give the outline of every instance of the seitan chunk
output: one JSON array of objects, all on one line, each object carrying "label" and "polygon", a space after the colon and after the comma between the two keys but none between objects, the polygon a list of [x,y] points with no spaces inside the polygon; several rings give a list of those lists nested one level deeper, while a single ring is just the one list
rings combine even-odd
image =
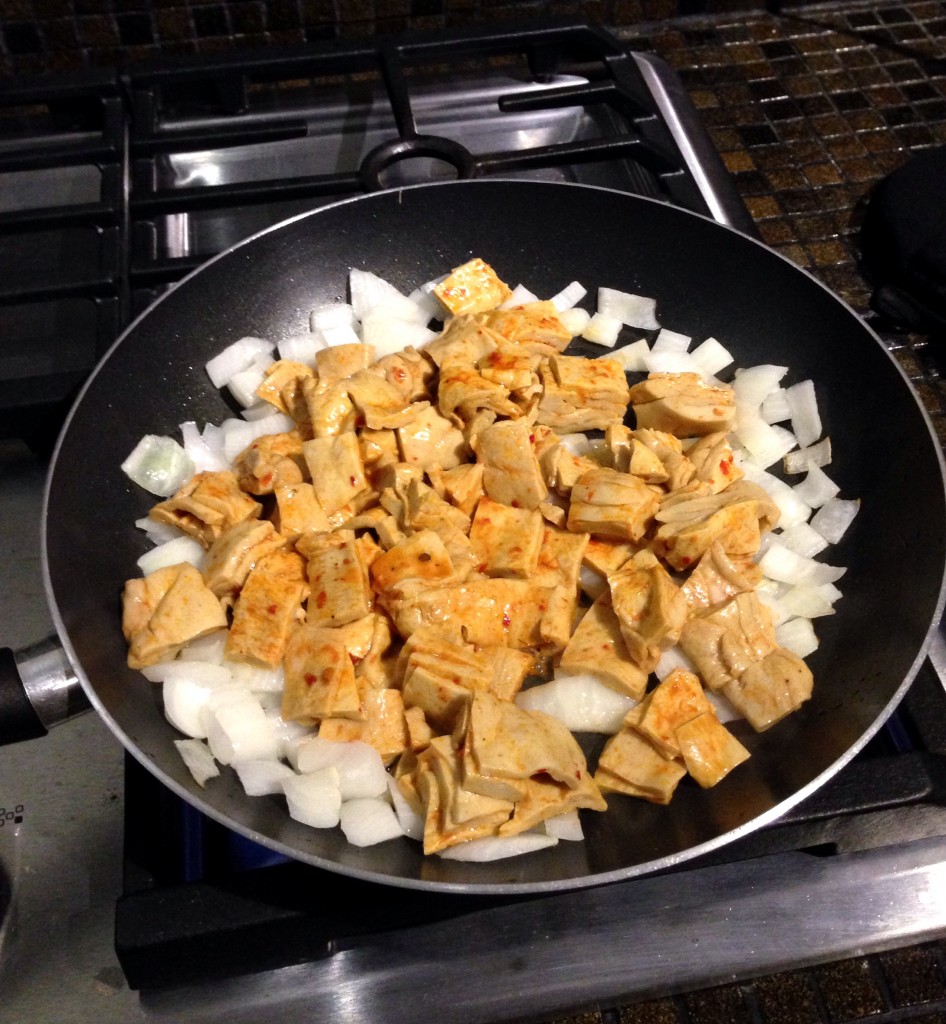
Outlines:
[{"label": "seitan chunk", "polygon": [[190,641],[227,627],[227,616],[221,602],[205,583],[199,571],[187,562],[159,569],[143,578],[128,580],[124,586],[122,628],[129,645],[128,664],[130,668],[139,669],[172,658],[183,645]]},{"label": "seitan chunk", "polygon": [[648,378],[633,387],[630,392],[630,401],[635,414],[637,427],[663,431],[684,437],[709,434],[730,429],[735,416],[735,403],[733,389],[727,385],[715,386],[706,384],[698,373],[650,373]]},{"label": "seitan chunk", "polygon": [[708,788],[717,784],[737,766],[749,758],[750,753],[719,721],[712,711],[706,711],[676,729],[676,737],[687,771],[701,787]]},{"label": "seitan chunk", "polygon": [[453,270],[449,276],[434,288],[434,292],[446,308],[455,316],[482,312],[496,308],[510,298],[512,291],[498,276],[491,266],[479,258],[474,258]]},{"label": "seitan chunk", "polygon": [[567,431],[602,430],[613,424],[622,422],[627,410],[629,393],[624,370],[617,361],[606,358],[589,360],[579,357],[554,355],[539,369],[544,390],[536,414],[536,422]]},{"label": "seitan chunk", "polygon": [[495,501],[517,508],[536,509],[546,497],[547,489],[530,438],[530,426],[523,420],[508,420],[496,422],[478,433],[474,445],[475,451],[484,468],[483,485],[487,495]]},{"label": "seitan chunk", "polygon": [[287,546],[287,539],[277,533],[271,521],[254,519],[235,524],[222,533],[209,548],[203,569],[205,583],[218,597],[233,600],[237,597],[249,573],[260,560],[270,553]]},{"label": "seitan chunk", "polygon": [[428,406],[420,411],[411,421],[397,428],[396,435],[401,459],[404,463],[423,468],[433,465],[449,470],[464,464],[468,449],[465,436],[448,417],[444,416],[436,407]]},{"label": "seitan chunk", "polygon": [[298,424],[308,423],[308,413],[302,381],[315,377],[313,368],[303,363],[290,360],[277,360],[266,371],[263,381],[256,391],[257,397],[271,405],[280,412],[288,415]]},{"label": "seitan chunk", "polygon": [[255,440],[235,458],[233,465],[238,477],[240,489],[250,494],[261,495],[273,493],[276,487],[297,484],[309,479],[309,473],[303,456],[302,437],[298,430],[285,433],[266,435]]},{"label": "seitan chunk", "polygon": [[564,326],[553,303],[547,300],[528,303],[501,309],[494,309],[486,314],[485,324],[505,340],[525,349],[532,355],[544,352],[562,352],[572,340],[572,335]]},{"label": "seitan chunk", "polygon": [[651,742],[665,757],[672,759],[681,756],[682,751],[676,734],[678,729],[695,718],[708,712],[712,713],[712,708],[704,693],[699,677],[682,669],[675,669],[630,713],[633,726]]},{"label": "seitan chunk", "polygon": [[599,758],[594,777],[602,792],[616,792],[641,798],[653,803],[664,805],[669,803],[679,782],[686,774],[686,768],[681,761],[664,757],[650,741],[633,727],[625,725],[620,732],[609,738]]},{"label": "seitan chunk", "polygon": [[610,688],[635,700],[640,700],[646,690],[648,675],[630,656],[616,615],[612,607],[610,593],[604,593],[596,600],[582,618],[565,648],[560,661],[561,670],[569,674],[590,674]]},{"label": "seitan chunk", "polygon": [[288,643],[285,652],[285,683],[283,692],[281,713],[284,720],[311,724],[324,718],[341,718],[364,720],[365,713],[355,676],[353,664],[343,637],[336,630],[306,624],[295,631]]},{"label": "seitan chunk", "polygon": [[646,533],[659,507],[659,497],[653,490],[636,477],[607,468],[597,468],[582,475],[573,486],[567,524],[569,530],[636,542]]},{"label": "seitan chunk", "polygon": [[479,558],[479,570],[491,576],[527,579],[535,575],[543,534],[543,521],[539,511],[512,507],[485,497],[478,503],[470,531],[470,541]]},{"label": "seitan chunk", "polygon": [[691,615],[713,608],[738,594],[753,590],[762,579],[762,572],[756,564],[748,559],[727,555],[720,542],[714,542],[705,553],[681,586],[681,590],[686,600]]},{"label": "seitan chunk", "polygon": [[764,731],[798,708],[811,697],[813,680],[811,671],[801,658],[784,648],[779,647],[747,667],[738,678],[730,681],[721,688],[721,692],[739,712],[743,714],[756,731]]},{"label": "seitan chunk", "polygon": [[277,667],[283,658],[291,631],[304,617],[302,605],[308,590],[305,581],[305,562],[297,552],[279,550],[270,554],[258,562],[248,575],[233,610],[233,619],[225,647],[225,656],[234,661],[257,663]]},{"label": "seitan chunk", "polygon": [[368,615],[372,610],[372,595],[369,583],[369,570],[362,550],[353,531],[339,530],[332,534],[304,536],[296,544],[307,560],[307,570],[310,593],[307,605],[306,618],[308,623],[321,626],[340,626]]},{"label": "seitan chunk", "polygon": [[263,507],[242,491],[233,471],[198,472],[171,497],[155,505],[149,512],[149,517],[156,521],[175,526],[207,547],[227,528],[246,519],[258,518]]},{"label": "seitan chunk", "polygon": [[309,470],[316,496],[326,515],[331,516],[369,489],[357,437],[354,433],[345,433],[336,436],[319,437],[303,443],[302,452]]}]

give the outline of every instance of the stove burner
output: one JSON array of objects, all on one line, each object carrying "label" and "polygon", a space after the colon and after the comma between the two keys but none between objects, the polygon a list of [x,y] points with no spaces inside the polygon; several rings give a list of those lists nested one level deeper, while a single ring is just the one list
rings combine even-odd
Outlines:
[{"label": "stove burner", "polygon": [[383,143],[368,154],[361,166],[361,177],[367,191],[379,191],[391,186],[390,181],[384,181],[385,172],[396,164],[418,158],[431,158],[442,161],[453,167],[460,179],[470,179],[476,174],[477,164],[473,156],[465,147],[450,139],[440,136],[420,135]]}]

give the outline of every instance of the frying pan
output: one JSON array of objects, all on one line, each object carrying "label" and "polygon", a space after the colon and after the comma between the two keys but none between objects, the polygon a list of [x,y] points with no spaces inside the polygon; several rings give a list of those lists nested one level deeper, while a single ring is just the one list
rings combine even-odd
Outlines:
[{"label": "frying pan", "polygon": [[[341,202],[278,225],[225,252],[179,284],[130,327],[99,365],[71,411],[55,452],[47,485],[43,542],[47,590],[59,638],[92,703],[127,749],[176,793],[230,828],[301,861],[379,883],[453,892],[523,893],[570,889],[622,879],[675,865],[771,821],[821,785],[865,744],[902,697],[925,653],[930,625],[941,612],[944,564],[944,489],[940,449],[907,379],[875,335],[843,303],[805,273],[749,237],[659,202],[601,189],[546,183],[476,180],[406,188]],[[601,284],[656,297],[661,324],[701,339],[713,335],[734,352],[738,366],[775,362],[790,366],[793,380],[814,378],[835,456],[830,472],[844,496],[861,498],[861,514],[830,560],[848,567],[837,615],[817,621],[822,645],[810,659],[816,682],[812,701],[764,735],[741,735],[753,755],[712,791],[683,783],[669,808],[613,795],[608,813],[587,816],[585,842],[567,842],[535,854],[478,866],[422,857],[419,845],[404,838],[361,850],[348,845],[337,830],[313,830],[290,820],[280,798],[247,798],[230,769],[200,790],[172,747],[176,733],[161,714],[156,687],[125,667],[126,649],[119,627],[119,591],[146,545],[132,525],[153,501],[122,476],[120,464],[143,433],[173,433],[183,420],[219,422],[233,413],[201,369],[208,358],[244,334],[277,340],[306,330],[311,307],[344,299],[349,268],[373,270],[407,291],[476,255],[487,259],[504,279],[550,296],[575,278],[593,290]]]}]

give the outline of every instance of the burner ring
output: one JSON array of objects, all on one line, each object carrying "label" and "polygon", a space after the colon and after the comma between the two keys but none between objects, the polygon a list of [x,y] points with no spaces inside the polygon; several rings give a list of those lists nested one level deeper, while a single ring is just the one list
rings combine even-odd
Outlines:
[{"label": "burner ring", "polygon": [[450,139],[431,135],[420,135],[389,141],[381,144],[368,153],[361,164],[360,172],[364,186],[368,191],[381,191],[387,187],[381,182],[381,176],[386,169],[404,159],[419,157],[431,157],[440,159],[454,167],[460,179],[472,178],[477,170],[473,156],[465,147]]}]

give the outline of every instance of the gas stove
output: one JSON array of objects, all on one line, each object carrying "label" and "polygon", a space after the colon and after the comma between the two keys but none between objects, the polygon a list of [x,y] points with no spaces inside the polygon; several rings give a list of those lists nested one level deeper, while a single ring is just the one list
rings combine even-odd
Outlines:
[{"label": "gas stove", "polygon": [[[0,955],[5,1009],[22,1022],[61,1019],[65,1003],[74,1021],[414,1020],[419,1010],[439,1021],[542,1020],[590,1006],[616,1007],[625,1002],[916,941],[946,931],[946,693],[935,670],[945,659],[935,643],[899,713],[837,777],[779,822],[670,873],[573,893],[512,898],[449,896],[377,887],[281,859],[232,835],[179,801],[131,760],[95,715],[70,721],[42,739],[0,751]],[[495,175],[604,185],[676,204],[750,233],[754,227],[675,74],[651,55],[627,52],[609,34],[580,25],[438,35],[136,66],[129,71],[4,85],[0,90],[0,330],[0,525],[6,540],[0,603],[5,642],[22,647],[52,631],[42,585],[38,530],[46,455],[75,390],[127,323],[190,270],[252,232],[320,204],[374,189],[442,177]]]}]

